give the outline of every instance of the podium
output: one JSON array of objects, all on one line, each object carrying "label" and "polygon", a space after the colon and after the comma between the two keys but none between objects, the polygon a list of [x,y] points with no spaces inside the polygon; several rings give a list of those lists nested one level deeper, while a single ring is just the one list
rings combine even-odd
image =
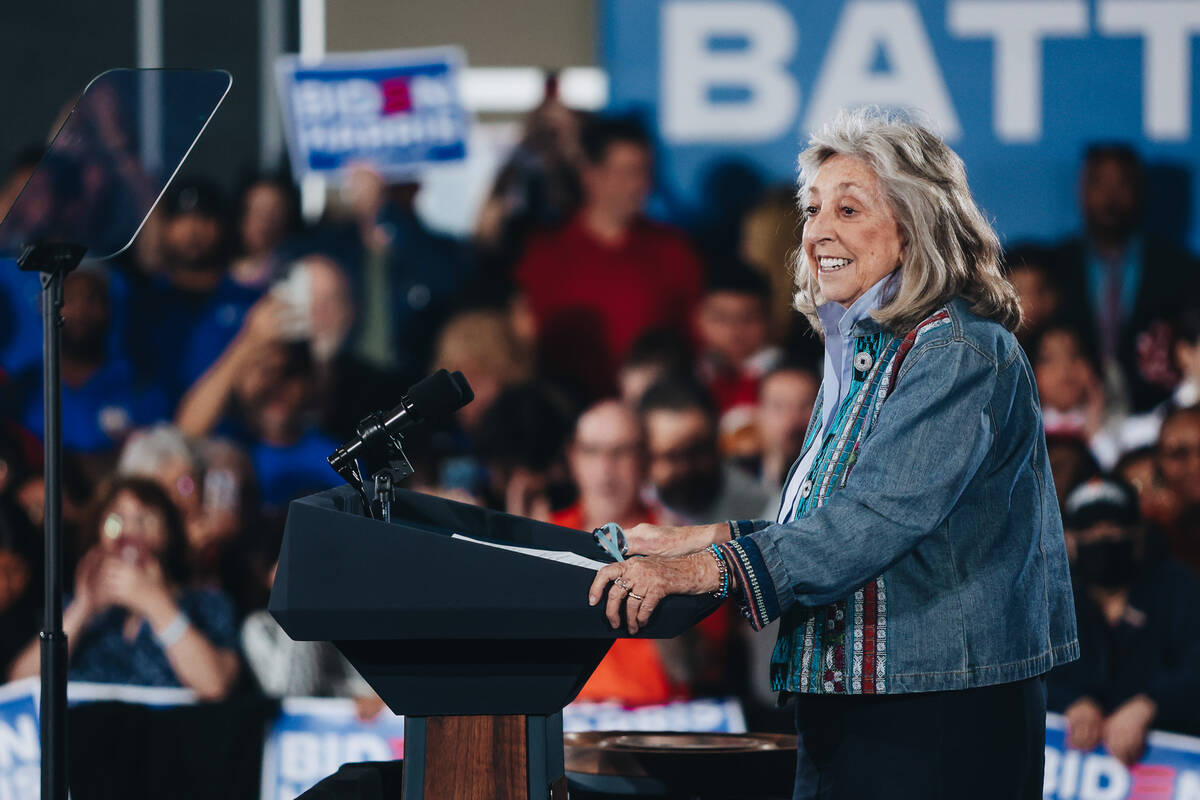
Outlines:
[{"label": "podium", "polygon": [[[561,709],[576,696],[616,638],[629,634],[609,628],[602,603],[588,607],[586,594],[595,574],[593,569],[492,546],[484,542],[572,554],[602,562],[610,560],[587,533],[405,490],[396,490],[390,523],[365,517],[357,492],[345,485],[291,503],[269,608],[291,639],[332,641],[394,712],[405,715],[403,800],[452,800],[478,797],[499,800],[566,798]],[[672,596],[664,599],[638,637],[669,638],[680,634],[718,607],[711,597]]]}]

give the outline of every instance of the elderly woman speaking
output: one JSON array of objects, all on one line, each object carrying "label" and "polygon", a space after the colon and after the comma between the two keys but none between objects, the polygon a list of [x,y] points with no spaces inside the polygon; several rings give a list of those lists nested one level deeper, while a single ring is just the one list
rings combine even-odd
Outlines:
[{"label": "elderly woman speaking", "polygon": [[588,596],[593,605],[606,598],[609,622],[637,631],[665,595],[713,593],[736,596],[754,629],[782,619],[771,663],[771,688],[794,698],[799,744],[795,798],[1041,798],[1047,670],[1077,657],[1075,619],[1064,541],[1031,366],[1011,333],[1021,319],[1017,295],[1001,274],[999,242],[970,195],[961,159],[928,129],[871,111],[846,113],[815,136],[800,158],[800,201],[805,222],[796,272],[796,306],[825,338],[825,376],[801,454],[786,482],[776,520],[684,527],[640,525],[628,531],[628,552],[645,555],[601,568]]}]

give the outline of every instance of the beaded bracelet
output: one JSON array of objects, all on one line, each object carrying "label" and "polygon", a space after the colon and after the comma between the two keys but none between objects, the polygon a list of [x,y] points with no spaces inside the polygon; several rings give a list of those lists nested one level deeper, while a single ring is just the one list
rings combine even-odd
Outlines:
[{"label": "beaded bracelet", "polygon": [[728,596],[730,585],[729,569],[724,554],[718,546],[714,544],[710,544],[707,549],[711,553],[717,564],[720,576],[720,588],[712,593],[715,598],[719,600],[723,600]]}]

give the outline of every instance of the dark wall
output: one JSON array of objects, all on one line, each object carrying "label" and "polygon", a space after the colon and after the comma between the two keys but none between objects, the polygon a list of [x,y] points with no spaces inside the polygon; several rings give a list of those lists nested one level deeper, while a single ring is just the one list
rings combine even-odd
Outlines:
[{"label": "dark wall", "polygon": [[[220,181],[231,188],[242,171],[257,168],[259,153],[259,92],[264,88],[274,92],[273,87],[259,87],[259,26],[258,3],[245,0],[194,0],[187,2],[164,0],[164,67],[208,67],[225,69],[233,75],[233,83],[222,105],[188,158],[180,174],[202,174]],[[285,6],[296,5],[286,1]]]},{"label": "dark wall", "polygon": [[56,0],[53,4],[8,1],[0,12],[0,96],[0,170],[5,170],[16,153],[28,145],[46,143],[53,123],[65,105],[73,101],[94,74],[113,67],[136,65],[136,29],[133,25],[135,0]]},{"label": "dark wall", "polygon": [[[55,0],[51,3],[4,0],[0,14],[0,105],[3,123],[0,133],[0,172],[25,145],[45,142],[51,126],[63,105],[73,100],[94,74],[113,67],[131,67],[137,64],[136,0]],[[181,174],[204,173],[231,188],[243,170],[256,168],[259,160],[259,31],[258,2],[243,0],[162,1],[164,67],[220,67],[233,73],[233,85],[223,104],[185,164]],[[296,3],[282,3],[287,10],[285,49],[296,49]]]}]

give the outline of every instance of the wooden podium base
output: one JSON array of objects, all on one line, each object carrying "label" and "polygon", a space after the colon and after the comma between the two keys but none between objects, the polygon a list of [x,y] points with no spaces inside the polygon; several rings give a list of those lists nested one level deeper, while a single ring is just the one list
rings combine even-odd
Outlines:
[{"label": "wooden podium base", "polygon": [[561,712],[550,716],[453,716],[405,717],[403,800],[567,800],[564,760]]}]

